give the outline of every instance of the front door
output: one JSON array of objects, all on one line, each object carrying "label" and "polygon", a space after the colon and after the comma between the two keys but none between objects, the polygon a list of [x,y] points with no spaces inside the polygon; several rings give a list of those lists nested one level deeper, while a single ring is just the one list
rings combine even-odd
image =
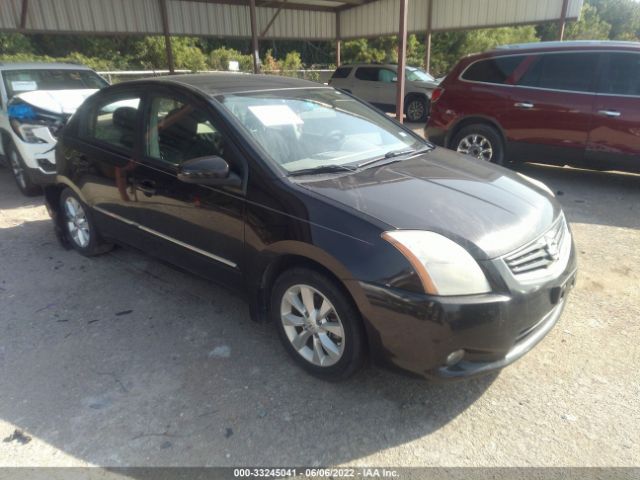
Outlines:
[{"label": "front door", "polygon": [[594,118],[588,141],[587,160],[589,166],[601,169],[619,169],[640,171],[640,54],[631,52],[617,52],[605,54],[603,70],[598,83],[598,92],[594,105]]},{"label": "front door", "polygon": [[217,155],[227,160],[232,170],[243,178],[245,167],[238,151],[230,141],[209,107],[195,99],[184,98],[168,92],[159,91],[149,96],[145,112],[143,157],[140,167],[135,170],[135,186],[139,203],[139,221],[142,229],[149,234],[147,248],[163,257],[173,260],[175,255],[180,255],[180,264],[191,270],[216,280],[239,282],[242,262],[244,225],[243,221],[244,199],[241,187],[215,187],[184,183],[177,178],[178,167],[184,162],[194,158]]},{"label": "front door", "polygon": [[595,53],[559,53],[542,53],[533,58],[527,70],[516,82],[516,87],[511,89],[508,106],[502,121],[502,126],[506,133],[514,155],[525,160],[534,161],[543,157],[545,162],[572,163],[579,163],[583,161],[589,132],[594,98],[595,80],[599,55]]}]

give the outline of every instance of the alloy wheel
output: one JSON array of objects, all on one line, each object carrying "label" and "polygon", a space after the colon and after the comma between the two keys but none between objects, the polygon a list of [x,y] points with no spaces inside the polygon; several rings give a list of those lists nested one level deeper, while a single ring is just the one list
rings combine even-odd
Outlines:
[{"label": "alloy wheel", "polygon": [[280,316],[286,336],[297,353],[311,364],[322,367],[328,367],[337,363],[341,358],[344,352],[345,342],[345,329],[331,301],[319,291],[308,285],[297,284],[290,287],[283,296],[280,309]]},{"label": "alloy wheel", "polygon": [[13,174],[20,187],[23,189],[27,189],[27,185],[25,175],[26,174],[24,168],[21,163],[18,154],[15,150],[12,150],[10,154],[10,162]]},{"label": "alloy wheel", "polygon": [[472,156],[478,159],[490,162],[493,157],[493,147],[490,141],[482,135],[478,134],[471,134],[464,137],[459,143],[457,147],[457,152]]},{"label": "alloy wheel", "polygon": [[407,116],[410,121],[417,121],[423,117],[425,112],[425,107],[422,101],[418,100],[412,100],[407,107]]},{"label": "alloy wheel", "polygon": [[76,198],[69,196],[64,202],[64,206],[67,228],[72,239],[77,246],[81,248],[87,248],[90,241],[90,230],[88,220],[85,211]]}]

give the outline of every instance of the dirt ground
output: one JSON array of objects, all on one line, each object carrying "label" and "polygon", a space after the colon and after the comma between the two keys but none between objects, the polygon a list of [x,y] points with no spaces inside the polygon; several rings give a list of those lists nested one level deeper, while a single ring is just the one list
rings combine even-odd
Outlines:
[{"label": "dirt ground", "polygon": [[556,192],[570,222],[579,253],[579,279],[561,321],[531,353],[498,374],[476,380],[449,384],[431,384],[370,367],[347,383],[327,384],[306,375],[289,360],[271,326],[251,323],[245,302],[221,288],[173,269],[137,251],[121,249],[90,260],[58,246],[41,198],[22,198],[5,168],[0,170],[0,440],[0,466],[316,465],[425,466],[639,466],[640,458],[640,176],[528,165],[520,170],[547,183]]}]

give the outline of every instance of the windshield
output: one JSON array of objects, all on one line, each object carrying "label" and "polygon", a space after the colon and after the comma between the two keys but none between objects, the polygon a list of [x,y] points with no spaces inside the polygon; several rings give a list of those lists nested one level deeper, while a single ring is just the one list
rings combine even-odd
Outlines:
[{"label": "windshield", "polygon": [[409,66],[406,70],[406,76],[408,81],[424,81],[431,82],[435,81],[434,77],[427,73],[421,70]]},{"label": "windshield", "polygon": [[263,148],[275,163],[289,173],[328,166],[359,164],[377,158],[382,158],[390,152],[424,148],[426,143],[419,138],[405,131],[383,114],[334,89],[318,88],[243,93],[217,97],[240,122]]},{"label": "windshield", "polygon": [[2,72],[8,98],[12,98],[14,95],[30,91],[39,90],[61,90],[84,89],[101,89],[109,84],[93,71],[85,70],[53,69],[45,69],[37,70],[28,69],[26,70],[6,70]]}]

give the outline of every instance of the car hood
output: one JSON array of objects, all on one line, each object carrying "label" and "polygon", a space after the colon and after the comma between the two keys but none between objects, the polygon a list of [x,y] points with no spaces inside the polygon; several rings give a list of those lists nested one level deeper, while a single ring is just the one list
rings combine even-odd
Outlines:
[{"label": "car hood", "polygon": [[461,244],[477,259],[490,259],[509,253],[545,232],[562,211],[551,195],[522,176],[499,166],[466,157],[442,148],[436,149],[409,159],[344,175],[299,178],[302,187],[357,210],[386,224],[393,229],[414,229],[438,232]]},{"label": "car hood", "polygon": [[13,97],[40,109],[56,114],[63,115],[69,115],[74,113],[84,100],[97,91],[96,89],[73,89],[69,90],[36,90],[18,94]]}]

